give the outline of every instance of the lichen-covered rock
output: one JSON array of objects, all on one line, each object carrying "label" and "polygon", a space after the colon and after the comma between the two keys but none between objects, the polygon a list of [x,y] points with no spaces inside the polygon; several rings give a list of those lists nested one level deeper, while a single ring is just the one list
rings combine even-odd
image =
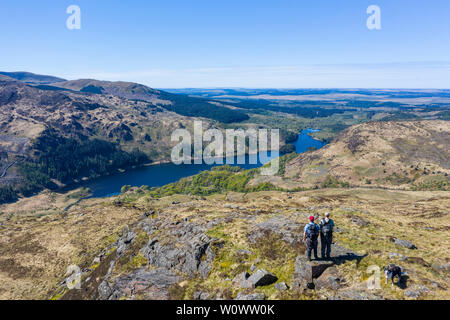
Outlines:
[{"label": "lichen-covered rock", "polygon": [[193,298],[195,300],[210,300],[211,297],[209,293],[207,292],[198,291],[194,293]]},{"label": "lichen-covered rock", "polygon": [[352,223],[356,224],[358,226],[363,227],[369,225],[369,222],[357,216],[352,216],[350,219]]},{"label": "lichen-covered rock", "polygon": [[258,293],[246,294],[242,292],[239,292],[236,297],[235,300],[264,300],[265,298],[265,294],[263,293]]},{"label": "lichen-covered rock", "polygon": [[115,292],[116,290],[119,296],[131,296],[135,294],[143,295],[146,299],[159,300],[165,300],[169,298],[169,287],[174,284],[179,282],[180,278],[173,272],[163,268],[153,269],[155,270],[146,270],[145,268],[141,268],[127,275],[122,276],[116,279],[112,288]]},{"label": "lichen-covered rock", "polygon": [[251,288],[250,282],[249,284],[247,281],[247,280],[250,276],[251,275],[247,272],[243,272],[235,276],[235,277],[232,281],[232,285],[236,287],[245,288]]},{"label": "lichen-covered rock", "polygon": [[257,224],[255,229],[248,235],[249,243],[255,243],[266,237],[267,232],[271,232],[278,235],[281,239],[292,245],[302,243],[302,228],[304,224],[301,224],[285,217],[281,216],[277,216],[269,220],[258,224]]},{"label": "lichen-covered rock", "polygon": [[251,283],[253,287],[264,286],[269,285],[277,281],[278,279],[275,275],[263,269],[259,269],[246,280]]},{"label": "lichen-covered rock", "polygon": [[337,290],[341,288],[341,280],[339,276],[338,270],[334,267],[330,267],[325,270],[314,282],[315,286],[316,289],[320,289],[325,288],[323,289]]},{"label": "lichen-covered rock", "polygon": [[307,257],[303,255],[296,258],[294,275],[294,279],[293,283],[295,288],[306,289],[314,289],[314,279],[319,277],[326,269],[333,265],[328,261],[308,261]]},{"label": "lichen-covered rock", "polygon": [[112,295],[113,291],[111,287],[107,281],[105,280],[106,281],[102,281],[98,288],[99,299],[102,300],[107,300]]},{"label": "lichen-covered rock", "polygon": [[394,238],[394,242],[396,245],[404,247],[410,249],[417,249],[417,247],[411,242],[410,241],[396,238]]},{"label": "lichen-covered rock", "polygon": [[274,287],[278,290],[283,291],[285,291],[289,289],[289,288],[285,282],[281,282],[276,284],[275,285]]},{"label": "lichen-covered rock", "polygon": [[389,253],[389,259],[398,259],[403,261],[407,259],[407,257],[398,253]]}]

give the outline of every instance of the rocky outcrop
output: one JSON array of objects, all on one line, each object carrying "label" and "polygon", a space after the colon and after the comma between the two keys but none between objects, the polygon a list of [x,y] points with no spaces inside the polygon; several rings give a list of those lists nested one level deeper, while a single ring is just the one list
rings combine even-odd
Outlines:
[{"label": "rocky outcrop", "polygon": [[266,286],[271,284],[277,281],[279,279],[275,275],[263,269],[259,269],[251,275],[247,272],[243,272],[237,275],[232,281],[232,286],[248,289],[253,289],[259,286]]},{"label": "rocky outcrop", "polygon": [[212,244],[213,240],[204,234],[204,228],[188,222],[179,222],[168,226],[164,226],[164,221],[157,219],[148,219],[144,228],[151,234],[157,229],[163,227],[169,227],[167,236],[174,240],[161,242],[158,237],[152,238],[140,251],[148,260],[149,264],[162,268],[169,269],[175,269],[184,273],[189,277],[193,277],[198,274],[203,278],[207,278],[215,255],[212,249]]},{"label": "rocky outcrop", "polygon": [[247,288],[251,288],[250,283],[247,282],[247,280],[250,276],[251,275],[247,272],[243,272],[239,274],[232,280],[232,284],[234,287]]},{"label": "rocky outcrop", "polygon": [[296,222],[281,215],[279,215],[269,220],[255,225],[255,230],[250,233],[248,237],[250,243],[256,243],[260,238],[264,238],[269,231],[277,235],[283,240],[292,245],[298,244],[302,244],[302,229],[304,225]]},{"label": "rocky outcrop", "polygon": [[364,256],[358,255],[344,247],[333,244],[331,252],[331,259],[327,260],[317,260],[309,261],[305,255],[298,256],[295,263],[295,267],[293,283],[293,289],[298,290],[315,289],[326,288],[336,290],[341,286],[342,281],[338,275],[336,268],[331,268],[327,273],[326,270],[334,265],[340,264],[350,260],[361,260]]},{"label": "rocky outcrop", "polygon": [[307,257],[303,255],[297,257],[295,264],[294,279],[293,284],[294,288],[307,289],[315,289],[314,279],[318,278],[327,268],[333,265],[333,263],[329,261],[308,261]]},{"label": "rocky outcrop", "polygon": [[169,293],[168,291],[170,286],[180,281],[180,277],[173,272],[163,268],[158,268],[154,270],[147,270],[143,268],[124,276],[118,277],[108,290],[108,285],[102,283],[101,288],[102,291],[109,295],[108,299],[118,299],[123,296],[132,297],[135,295],[143,295],[145,299],[158,300],[165,300],[169,299]]},{"label": "rocky outcrop", "polygon": [[258,269],[255,273],[250,276],[247,280],[252,286],[253,287],[264,286],[269,285],[277,281],[278,279],[275,275],[263,269]]},{"label": "rocky outcrop", "polygon": [[322,289],[337,290],[341,288],[343,281],[340,276],[337,269],[335,267],[332,267],[328,268],[316,279],[314,283],[315,285],[315,289],[319,290]]}]

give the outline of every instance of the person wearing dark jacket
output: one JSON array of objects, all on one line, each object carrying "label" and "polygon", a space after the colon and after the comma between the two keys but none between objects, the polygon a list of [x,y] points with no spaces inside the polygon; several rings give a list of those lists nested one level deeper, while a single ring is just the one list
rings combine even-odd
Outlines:
[{"label": "person wearing dark jacket", "polygon": [[320,221],[320,228],[321,250],[321,255],[322,259],[326,259],[324,258],[330,259],[331,251],[331,246],[333,238],[334,221],[333,220],[329,218],[330,214],[328,211],[326,214],[325,212],[325,218]]},{"label": "person wearing dark jacket", "polygon": [[310,222],[309,223],[305,225],[303,237],[303,241],[305,242],[306,240],[307,250],[307,256],[309,261],[311,261],[311,254],[313,250],[314,252],[314,258],[318,260],[317,250],[318,242],[317,240],[319,235],[320,229],[319,225],[317,225],[314,221],[314,216],[310,216],[309,218]]}]

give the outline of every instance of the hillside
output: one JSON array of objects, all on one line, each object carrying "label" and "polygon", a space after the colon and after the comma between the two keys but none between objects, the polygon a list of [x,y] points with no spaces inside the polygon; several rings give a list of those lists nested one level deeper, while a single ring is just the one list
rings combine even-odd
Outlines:
[{"label": "hillside", "polygon": [[[381,166],[393,171],[423,165],[446,173],[448,169],[448,123],[441,121],[426,122],[372,123],[352,127],[323,149],[296,156],[292,154],[284,157],[279,176],[272,177],[271,183],[261,184],[258,169],[246,171],[224,166],[160,188],[126,188],[120,196],[104,199],[83,199],[87,191],[79,189],[65,195],[47,191],[36,196],[0,206],[0,298],[61,299],[449,299],[449,215],[450,199],[448,191],[437,191],[447,184],[433,186],[433,192],[411,187],[425,181],[425,173],[408,184],[387,183],[381,188],[374,184],[351,187],[356,181],[355,168],[384,162]],[[301,240],[302,230],[309,216],[321,217],[329,211],[336,224],[332,260],[307,262],[304,257],[305,247]],[[310,190],[294,189],[288,192],[274,185],[301,186],[299,178],[314,167],[320,156],[332,164],[325,177],[336,172],[346,173],[323,184],[314,181]],[[399,283],[393,286],[380,279],[380,288],[371,290],[366,283],[373,271],[390,263],[400,264],[404,273]],[[81,290],[68,290],[66,270],[72,264],[81,268]],[[426,151],[424,155],[411,151],[420,148]],[[399,147],[394,149],[393,140]]]},{"label": "hillside", "polygon": [[1,72],[0,70],[0,75],[6,76],[11,78],[17,80],[30,84],[48,84],[66,81],[65,79],[60,78],[52,76],[45,75],[41,75],[28,72]]},{"label": "hillside", "polygon": [[[0,298],[5,299],[153,299],[253,299],[448,299],[448,265],[450,260],[448,232],[450,225],[448,210],[450,199],[447,192],[399,191],[355,189],[324,189],[291,193],[272,191],[245,194],[241,193],[218,194],[205,197],[175,195],[156,199],[135,190],[112,199],[96,199],[86,200],[64,212],[64,207],[75,201],[76,197],[48,193],[1,208],[6,219],[0,225]],[[314,280],[315,290],[301,286],[304,246],[300,239],[303,226],[310,215],[322,216],[328,210],[338,226],[333,247],[336,265],[328,265],[327,271]],[[371,274],[368,270],[369,265],[382,267],[390,263],[400,264],[405,273],[399,286],[385,285],[382,278],[380,290],[368,290],[366,281]],[[254,275],[258,269],[265,269],[277,278],[255,288],[247,286],[242,276],[243,271]],[[67,290],[65,272],[70,265],[78,265],[82,271],[82,290]],[[407,240],[413,243],[418,249],[409,249],[396,239]]]},{"label": "hillside", "polygon": [[[212,126],[222,128],[225,122],[244,120],[248,118],[246,114],[205,100],[171,94],[133,83],[87,80],[65,81],[61,79],[25,73],[5,73],[0,78],[0,203],[15,200],[20,195],[27,196],[44,187],[51,188],[80,179],[104,175],[125,168],[151,162],[168,160],[174,143],[170,141],[170,133],[179,128],[192,129],[194,120],[203,118],[205,128]],[[49,81],[59,81],[48,85]]]},{"label": "hillside", "polygon": [[270,182],[275,185],[287,188],[305,188],[351,186],[377,187],[394,189],[419,190],[449,190],[450,158],[450,121],[433,121],[370,122],[354,126],[342,132],[329,144],[319,150],[305,153],[295,157],[285,164],[284,172],[275,177],[256,177],[250,184],[258,184],[262,182]]},{"label": "hillside", "polygon": [[191,117],[202,117],[226,123],[243,121],[248,119],[247,115],[240,111],[231,109],[220,103],[216,103],[211,100],[200,98],[194,98],[183,95],[174,94],[150,88],[140,84],[128,82],[115,82],[101,81],[89,79],[81,79],[72,81],[58,82],[55,86],[76,91],[88,93],[110,95],[121,98],[137,101],[145,101],[181,115]]}]

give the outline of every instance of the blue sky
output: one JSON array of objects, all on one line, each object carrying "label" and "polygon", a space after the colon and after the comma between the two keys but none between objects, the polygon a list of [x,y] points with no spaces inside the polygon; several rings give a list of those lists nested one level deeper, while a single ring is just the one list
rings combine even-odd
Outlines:
[{"label": "blue sky", "polygon": [[[0,32],[2,43],[0,54],[0,71],[28,71],[59,76],[70,79],[85,78],[133,81],[159,88],[202,87],[286,87],[309,88],[313,87],[378,88],[450,88],[450,1],[446,0],[290,0],[238,0],[161,0],[157,1],[81,0],[2,1],[0,5]],[[381,8],[381,30],[370,30],[366,27],[367,7],[374,4]],[[68,30],[66,8],[73,3],[81,8],[81,30]]]}]

